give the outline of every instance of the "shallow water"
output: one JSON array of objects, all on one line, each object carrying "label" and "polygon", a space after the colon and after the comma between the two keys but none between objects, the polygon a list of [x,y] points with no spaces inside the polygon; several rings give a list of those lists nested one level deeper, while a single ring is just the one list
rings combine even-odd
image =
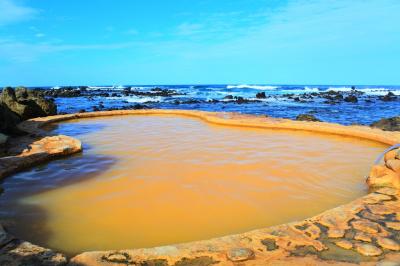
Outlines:
[{"label": "shallow water", "polygon": [[62,123],[51,129],[56,132],[79,137],[85,144],[85,151],[80,155],[46,164],[7,179],[4,185],[6,191],[0,198],[1,219],[7,224],[10,231],[21,238],[71,254],[88,250],[98,250],[149,247],[210,238],[302,219],[347,202],[366,193],[364,177],[369,171],[373,161],[386,146],[377,143],[351,138],[294,131],[237,128],[212,125],[196,119],[176,116],[126,116],[79,120]]}]

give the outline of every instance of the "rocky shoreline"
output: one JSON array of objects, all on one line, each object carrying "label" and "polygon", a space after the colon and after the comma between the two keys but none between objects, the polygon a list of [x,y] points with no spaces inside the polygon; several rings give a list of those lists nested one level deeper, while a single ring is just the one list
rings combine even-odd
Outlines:
[{"label": "rocky shoreline", "polygon": [[[312,218],[302,221],[204,241],[155,248],[117,251],[87,252],[80,254],[69,260],[64,255],[26,242],[9,235],[5,229],[0,230],[0,265],[182,265],[297,265],[301,264],[316,265],[329,265],[333,264],[348,265],[387,265],[400,261],[400,203],[399,199],[400,161],[399,149],[387,153],[384,159],[385,165],[374,166],[367,181],[368,185],[375,191],[350,203],[325,212]],[[344,126],[318,122],[296,121],[227,113],[214,113],[195,111],[165,110],[128,110],[52,116],[31,119],[19,124],[18,129],[28,133],[25,137],[27,142],[31,138],[30,144],[17,155],[0,158],[0,179],[15,172],[44,161],[60,156],[64,156],[81,151],[81,145],[79,141],[66,136],[46,136],[40,128],[45,124],[72,119],[120,115],[146,115],[169,114],[196,117],[210,123],[235,126],[258,127],[303,130],[325,133],[344,135],[373,140],[391,145],[400,142],[400,133],[390,132],[358,126]]]},{"label": "rocky shoreline", "polygon": [[[337,122],[331,120],[328,114],[333,118],[338,111],[346,109],[347,116],[351,117],[351,109],[360,114],[366,112],[373,106],[391,106],[395,109],[400,101],[400,96],[395,95],[392,91],[388,91],[384,94],[378,95],[369,94],[354,86],[349,90],[329,90],[307,91],[296,93],[275,94],[264,91],[247,93],[246,91],[240,92],[234,92],[223,97],[218,95],[225,95],[206,91],[198,97],[190,93],[186,90],[178,89],[173,86],[163,86],[144,89],[140,87],[127,87],[122,89],[112,88],[92,88],[84,86],[75,87],[45,88],[34,88],[36,92],[48,99],[52,99],[60,105],[60,114],[81,112],[121,110],[144,109],[178,109],[192,109],[210,111],[228,111],[241,112],[245,110],[254,111],[257,115],[263,113],[275,117],[284,117],[294,119],[300,114],[316,116],[317,119],[328,122]],[[374,119],[363,120],[361,116],[354,122],[339,121],[344,124],[361,123],[384,128],[388,130],[397,130],[394,126],[386,121],[384,127],[379,123],[373,123],[382,118],[390,118],[397,114],[382,110],[382,117],[374,115]],[[288,108],[294,108],[287,114],[280,111],[279,104],[274,103],[280,103]],[[79,104],[75,107],[67,107],[75,98]],[[329,113],[330,109],[335,110]]]}]

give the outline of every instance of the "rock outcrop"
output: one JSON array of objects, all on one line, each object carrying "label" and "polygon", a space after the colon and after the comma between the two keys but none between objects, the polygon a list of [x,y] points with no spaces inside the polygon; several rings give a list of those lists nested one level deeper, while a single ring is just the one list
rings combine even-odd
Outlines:
[{"label": "rock outcrop", "polygon": [[11,87],[7,87],[3,89],[0,99],[1,103],[6,106],[22,120],[26,120],[32,118],[53,115],[57,114],[57,108],[54,102],[50,100],[46,99],[37,92],[21,87],[18,88],[14,91]]},{"label": "rock outcrop", "polygon": [[384,157],[384,165],[374,165],[367,179],[367,183],[370,188],[388,187],[392,187],[400,190],[400,149],[396,149],[386,153]]},{"label": "rock outcrop", "polygon": [[8,134],[13,135],[20,133],[16,126],[21,120],[18,116],[14,113],[5,105],[1,103],[0,104],[0,133]]},{"label": "rock outcrop", "polygon": [[306,121],[315,122],[319,122],[322,120],[320,120],[313,115],[309,114],[301,114],[296,117],[297,122],[298,121]]},{"label": "rock outcrop", "polygon": [[388,118],[384,118],[371,124],[371,127],[373,127],[381,129],[387,131],[400,131],[400,116],[396,117]]}]

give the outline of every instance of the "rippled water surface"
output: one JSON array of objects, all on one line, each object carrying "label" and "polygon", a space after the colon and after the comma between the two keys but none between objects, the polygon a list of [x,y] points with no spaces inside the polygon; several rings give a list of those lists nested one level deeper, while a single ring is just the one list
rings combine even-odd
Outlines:
[{"label": "rippled water surface", "polygon": [[210,238],[306,218],[327,209],[350,201],[366,193],[364,179],[374,159],[385,147],[377,143],[350,138],[302,132],[236,128],[211,125],[195,119],[175,116],[124,116],[81,120],[58,124],[52,130],[56,133],[71,135],[80,138],[86,146],[83,154],[50,163],[16,175],[4,181],[5,192],[0,198],[1,219],[7,224],[10,231],[20,237],[33,242],[72,254],[87,250],[97,250],[148,247]]}]

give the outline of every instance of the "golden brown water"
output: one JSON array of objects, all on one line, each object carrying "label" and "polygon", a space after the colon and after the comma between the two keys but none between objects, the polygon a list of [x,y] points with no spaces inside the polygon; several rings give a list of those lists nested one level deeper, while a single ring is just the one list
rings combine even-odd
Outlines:
[{"label": "golden brown water", "polygon": [[175,116],[124,116],[81,120],[60,124],[56,132],[75,135],[88,145],[83,155],[55,162],[15,176],[6,182],[6,194],[1,197],[3,206],[13,206],[8,215],[11,230],[20,237],[71,254],[88,250],[98,250],[149,247],[210,238],[249,230],[306,218],[356,198],[366,193],[364,177],[368,172],[374,159],[386,147],[377,143],[350,138],[294,131],[284,131],[216,126],[195,119]]}]

